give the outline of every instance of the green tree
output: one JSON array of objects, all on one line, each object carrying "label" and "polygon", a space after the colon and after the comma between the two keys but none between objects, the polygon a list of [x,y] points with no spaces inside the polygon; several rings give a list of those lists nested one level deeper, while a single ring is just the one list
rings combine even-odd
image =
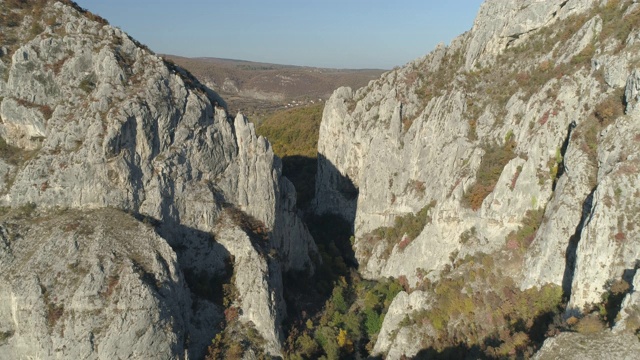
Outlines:
[{"label": "green tree", "polygon": [[368,309],[370,310],[365,310],[365,328],[369,336],[372,337],[376,334],[378,334],[381,328],[383,320],[383,316],[379,314],[373,309]]},{"label": "green tree", "polygon": [[306,333],[296,339],[296,345],[299,350],[299,354],[303,355],[310,358],[314,356],[319,350],[319,347],[317,342]]}]

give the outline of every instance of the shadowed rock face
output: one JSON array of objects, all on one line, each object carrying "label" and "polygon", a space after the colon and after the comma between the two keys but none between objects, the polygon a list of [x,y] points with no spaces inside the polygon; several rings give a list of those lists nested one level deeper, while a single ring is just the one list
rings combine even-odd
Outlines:
[{"label": "shadowed rock face", "polygon": [[[8,208],[37,207],[37,215],[56,220],[59,210],[92,211],[90,218],[78,220],[81,227],[119,227],[122,221],[134,223],[113,237],[97,232],[83,239],[82,252],[60,252],[58,262],[72,265],[78,257],[91,274],[97,266],[103,274],[90,291],[81,286],[55,282],[47,277],[68,278],[73,270],[62,266],[50,274],[47,253],[28,254],[11,261],[28,262],[33,275],[16,271],[0,277],[1,296],[17,304],[28,299],[39,306],[48,301],[67,310],[47,330],[44,311],[31,314],[23,324],[15,306],[3,308],[0,331],[6,334],[0,344],[14,358],[53,354],[66,346],[79,349],[79,353],[63,352],[64,357],[181,357],[187,349],[199,357],[219,329],[222,307],[198,298],[185,287],[182,272],[205,273],[212,278],[221,274],[230,256],[236,263],[234,282],[240,296],[233,305],[241,309],[240,322],[252,323],[265,340],[266,352],[280,354],[280,324],[283,312],[281,270],[314,270],[309,255],[316,251],[311,237],[296,213],[295,189],[286,178],[281,177],[281,165],[265,139],[256,136],[253,126],[244,116],[228,117],[223,101],[182,69],[169,64],[143,48],[118,29],[98,22],[70,6],[49,1],[41,13],[56,16],[53,24],[41,18],[27,16],[20,27],[39,21],[40,31],[15,31],[25,35],[0,57],[0,134],[4,145],[0,163],[0,205]],[[132,300],[130,292],[119,297],[103,297],[94,308],[104,308],[89,322],[76,319],[71,311],[85,300],[68,305],[76,292],[95,297],[109,285],[109,276],[125,279],[145,293]],[[39,242],[50,245],[74,237],[61,231],[37,235],[27,234],[21,241],[6,240],[0,258],[10,258]],[[156,265],[144,269],[144,274],[135,279],[137,261],[131,251],[144,248],[157,249],[143,255]],[[148,314],[139,319],[125,315],[129,309],[148,309]],[[144,278],[168,278],[167,285],[148,285]],[[101,209],[132,214],[101,218]],[[265,239],[261,244],[248,240],[256,230]],[[102,310],[123,305],[122,315]],[[54,340],[43,340],[50,329],[58,334]],[[157,233],[136,223],[142,220],[150,223]],[[133,329],[147,329],[150,335],[132,334]],[[117,316],[126,317],[126,321],[111,327]],[[138,345],[117,347],[125,339]],[[249,217],[254,227],[242,226]],[[138,324],[122,332],[129,322]],[[107,240],[110,246],[96,245]],[[40,285],[45,287],[36,297]]]},{"label": "shadowed rock face", "polygon": [[[615,6],[586,1],[488,1],[483,5],[471,31],[399,69],[387,73],[368,86],[354,91],[348,88],[339,88],[327,102],[320,130],[318,172],[315,203],[318,213],[332,212],[354,222],[355,250],[361,273],[370,278],[405,276],[410,286],[421,284],[424,277],[437,281],[442,270],[478,252],[492,254],[516,251],[523,259],[509,274],[522,290],[551,283],[563,287],[570,299],[567,311],[581,310],[586,305],[600,301],[612,282],[634,267],[640,255],[635,224],[640,203],[638,180],[639,121],[637,107],[638,28],[618,34],[623,22],[634,20],[639,6],[631,1],[612,2]],[[417,338],[428,339],[433,335],[427,326],[421,329],[397,326],[399,314],[407,312],[405,298],[382,329],[395,337],[380,334],[376,352],[412,356],[418,353],[418,348],[399,351]],[[424,208],[435,200],[429,221],[414,239],[390,242],[373,231],[379,228],[394,226],[395,220]],[[543,214],[533,233],[519,243],[507,236],[525,225],[534,210]],[[345,177],[357,188],[358,198],[350,199],[341,195],[340,182]],[[500,159],[500,150],[506,159],[499,169],[493,171],[485,159]],[[416,305],[412,311],[426,310],[427,305]],[[608,15],[620,11],[613,20]]]}]

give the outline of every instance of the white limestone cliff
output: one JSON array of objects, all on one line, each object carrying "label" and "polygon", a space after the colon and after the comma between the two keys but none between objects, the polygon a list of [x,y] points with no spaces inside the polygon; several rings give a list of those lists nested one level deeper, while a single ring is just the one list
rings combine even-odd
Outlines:
[{"label": "white limestone cliff", "polygon": [[[314,269],[309,255],[316,251],[314,242],[297,213],[293,185],[281,175],[281,164],[264,138],[258,137],[244,116],[229,117],[222,99],[196,81],[189,73],[159,58],[118,29],[91,18],[66,3],[47,2],[42,13],[56,17],[54,23],[26,15],[22,27],[38,21],[42,31],[33,34],[26,30],[13,50],[5,47],[0,58],[0,134],[8,151],[0,158],[0,206],[13,209],[35,204],[41,213],[55,215],[58,208],[79,211],[116,208],[153,225],[160,236],[142,235],[134,228],[128,235],[140,242],[139,248],[163,246],[162,261],[171,265],[147,270],[153,277],[164,276],[157,271],[171,271],[178,298],[158,297],[153,291],[145,293],[136,306],[149,310],[132,328],[148,329],[150,336],[121,331],[123,324],[96,333],[89,322],[83,328],[95,332],[90,345],[83,345],[78,357],[146,357],[183,358],[185,349],[200,357],[219,327],[222,309],[186,289],[182,273],[199,274],[207,278],[221,277],[228,259],[234,258],[237,286],[242,296],[240,321],[251,322],[266,341],[265,351],[274,355],[282,353],[280,324],[284,316],[281,271]],[[42,312],[33,314],[27,325],[16,319],[18,309],[4,309],[0,327],[10,329],[8,340],[0,343],[0,352],[16,358],[53,354],[62,346],[83,342],[86,334],[64,331],[54,343],[29,333],[42,334]],[[228,209],[250,218],[267,239],[262,250],[245,241],[253,230],[220,220],[228,217]],[[0,277],[3,298],[29,299],[31,288],[17,289],[20,278]],[[66,303],[76,289],[51,285],[60,303]],[[113,267],[108,247],[99,247],[94,255],[105,259],[104,267]],[[47,257],[31,257],[34,272],[45,270]],[[29,242],[12,243],[0,256],[8,256]],[[170,310],[161,316],[182,317],[165,324],[152,314]],[[149,342],[123,347],[115,353],[119,341],[138,341]],[[105,310],[95,321],[113,322],[112,315]],[[73,316],[60,318],[60,327],[72,327]],[[135,352],[147,346],[153,343],[159,353]],[[69,254],[61,254],[60,261],[73,262]],[[75,358],[76,353],[63,353],[62,357]],[[194,327],[209,328],[199,335]],[[117,242],[112,251],[124,251]],[[257,305],[271,310],[253,311]],[[98,235],[86,240],[101,241]],[[115,306],[106,299],[104,307]],[[68,276],[63,267],[59,276]],[[178,309],[187,306],[192,312]]]},{"label": "white limestone cliff", "polygon": [[531,39],[530,35],[535,35],[536,30],[552,25],[556,21],[564,19],[572,15],[585,12],[595,3],[600,3],[600,0],[552,0],[548,1],[532,0],[519,1],[515,0],[503,1],[496,0],[492,1],[484,1],[474,22],[465,56],[465,68],[470,69],[476,66],[485,66],[495,63],[495,57],[508,47],[517,46]]},{"label": "white limestone cliff", "polygon": [[[113,209],[86,211],[68,210],[33,220],[24,217],[2,223],[2,246],[0,268],[2,274],[0,285],[0,331],[6,338],[0,345],[0,359],[32,358],[122,358],[132,356],[143,358],[170,357],[184,354],[186,337],[190,333],[194,341],[202,342],[196,329],[190,329],[191,315],[189,311],[191,298],[177,263],[175,254],[165,241],[152,230],[128,215]],[[202,317],[202,323],[214,324],[218,317],[213,312],[209,318]]]},{"label": "white limestone cliff", "polygon": [[[369,278],[406,277],[410,286],[419,285],[424,277],[437,281],[440,271],[474,253],[498,253],[522,246],[506,240],[509,233],[520,228],[535,210],[544,213],[538,230],[521,249],[524,261],[519,273],[510,274],[522,289],[551,284],[562,286],[569,299],[568,312],[599,301],[612,282],[637,268],[640,248],[637,242],[638,164],[638,82],[637,29],[620,39],[610,36],[612,27],[601,16],[607,1],[488,1],[483,4],[473,28],[446,47],[440,46],[427,56],[385,74],[360,90],[338,89],[326,103],[320,133],[315,208],[317,213],[335,212],[354,223],[355,249],[362,275]],[[480,175],[482,160],[492,148],[502,147],[513,143],[513,157],[502,169],[492,189],[474,211],[466,199]],[[372,230],[393,225],[396,218],[416,213],[433,202],[429,221],[414,239],[381,239]],[[381,335],[375,350],[395,359],[413,352],[393,352],[403,346],[401,333],[414,334],[414,330],[398,326],[397,316],[388,317],[382,329],[397,331],[396,343]],[[624,0],[613,4],[631,14],[638,5]],[[567,32],[566,26],[575,26],[575,31]]]}]

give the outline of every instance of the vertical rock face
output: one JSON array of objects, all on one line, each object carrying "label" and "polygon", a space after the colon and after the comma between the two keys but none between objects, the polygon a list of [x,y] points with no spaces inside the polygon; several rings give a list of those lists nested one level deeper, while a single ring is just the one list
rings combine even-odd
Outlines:
[{"label": "vertical rock face", "polygon": [[613,331],[616,332],[622,332],[626,330],[633,331],[635,323],[638,321],[640,315],[639,311],[640,303],[640,295],[637,290],[640,288],[640,277],[636,272],[630,283],[631,290],[624,298],[621,304],[621,309],[619,313],[619,318],[616,318],[616,322]]},{"label": "vertical rock face", "polygon": [[494,64],[496,56],[501,53],[504,48],[511,46],[516,46],[530,40],[530,35],[535,35],[536,30],[552,25],[556,21],[565,19],[574,14],[585,12],[595,3],[602,2],[598,0],[553,0],[549,1],[529,0],[522,1],[514,0],[501,1],[497,0],[488,0],[483,3],[472,28],[465,58],[465,67],[470,70],[476,66],[484,66]]},{"label": "vertical rock face", "polygon": [[[175,254],[165,241],[152,230],[128,215],[113,209],[84,211],[70,210],[52,216],[9,220],[2,223],[2,249],[0,253],[2,277],[0,288],[0,332],[3,336],[1,359],[12,359],[31,356],[42,358],[122,358],[131,356],[143,358],[170,358],[183,353],[187,334],[193,334],[195,340],[199,340],[196,329],[191,329],[192,316],[187,310],[191,304],[190,294],[178,266]],[[213,324],[217,317],[201,318]]]},{"label": "vertical rock face", "polygon": [[[326,104],[320,133],[318,175],[316,187],[316,212],[333,212],[354,223],[356,256],[363,274],[368,278],[406,277],[409,287],[420,286],[425,278],[437,280],[440,272],[476,253],[515,254],[510,261],[522,261],[518,272],[511,273],[521,290],[551,284],[562,286],[570,300],[568,311],[599,301],[614,281],[623,278],[631,284],[640,250],[637,240],[638,164],[639,134],[637,104],[638,83],[637,28],[621,31],[621,23],[637,16],[638,5],[633,2],[559,1],[488,1],[483,5],[471,31],[454,40],[448,47],[441,46],[425,57],[390,72],[360,90],[338,89]],[[382,327],[399,331],[395,341],[381,336],[375,350],[396,358],[409,353],[396,351],[414,330],[400,326],[396,316]],[[418,216],[420,209],[430,209],[417,230],[405,226],[408,214]],[[529,226],[535,230],[520,239],[515,231]],[[392,228],[402,233],[396,238],[388,238]]]},{"label": "vertical rock face", "polygon": [[598,147],[598,166],[597,183],[593,196],[591,211],[588,215],[576,253],[575,275],[573,279],[572,294],[569,306],[581,310],[585,305],[599,302],[603,293],[608,290],[612,282],[622,278],[631,284],[633,280],[632,274],[638,267],[640,256],[640,245],[636,240],[640,233],[636,225],[640,219],[640,180],[638,171],[640,163],[638,152],[640,128],[639,118],[633,114],[619,119],[599,134],[601,141]]},{"label": "vertical rock face", "polygon": [[272,148],[265,138],[256,136],[254,125],[248,122],[244,116],[240,115],[235,118],[234,125],[235,133],[238,138],[238,155],[235,161],[231,163],[217,181],[226,196],[226,200],[238,205],[245,212],[264,222],[266,227],[271,229],[271,245],[278,250],[286,270],[292,269],[301,270],[313,270],[309,256],[310,251],[315,252],[315,244],[303,223],[296,213],[296,204],[295,189],[289,180],[281,176],[281,160],[274,156]]},{"label": "vertical rock face", "polygon": [[[62,348],[77,348],[78,353],[63,352],[63,357],[183,357],[185,349],[200,357],[220,326],[222,307],[194,293],[193,280],[186,288],[183,272],[206,278],[221,278],[228,258],[235,259],[236,286],[242,298],[237,300],[245,322],[251,322],[266,341],[265,351],[280,355],[280,324],[283,314],[281,270],[314,270],[309,255],[316,251],[313,240],[296,214],[295,192],[290,182],[281,176],[281,165],[264,138],[257,137],[252,125],[241,115],[232,120],[223,107],[223,101],[183,70],[161,60],[120,31],[61,2],[47,2],[40,11],[25,15],[18,28],[0,27],[10,35],[17,34],[19,42],[0,48],[0,135],[3,141],[3,153],[0,159],[0,205],[8,208],[37,207],[39,216],[56,218],[62,209],[110,209],[134,214],[126,220],[134,223],[142,219],[155,227],[158,235],[137,225],[113,238],[113,248],[92,244],[101,241],[101,233],[83,239],[100,260],[83,259],[87,268],[100,267],[104,280],[113,275],[126,280],[131,288],[121,301],[107,296],[100,299],[104,308],[121,306],[124,319],[116,327],[109,311],[101,311],[92,322],[81,322],[67,310],[50,330],[60,334],[51,341],[45,338],[44,311],[32,314],[22,322],[19,307],[3,307],[0,330],[9,335],[0,342],[1,353],[6,349],[16,358],[58,353]],[[46,280],[47,255],[16,257],[17,261],[30,261],[35,275],[12,271],[16,276],[0,276],[1,296],[15,304],[31,300],[40,307],[55,296],[54,306],[67,304],[77,291],[89,297],[87,289]],[[146,267],[138,282],[134,278],[139,264],[125,240],[129,236],[139,242],[134,248],[164,249],[154,258],[153,251],[143,256],[165,265]],[[41,236],[6,242],[0,258],[26,252],[21,246],[34,246],[32,242],[56,243],[56,232],[47,237]],[[261,247],[244,240],[258,230],[266,240]],[[133,308],[149,313],[139,320],[126,314]],[[107,279],[92,285],[96,294],[110,285]],[[72,252],[61,254],[60,260],[72,264],[76,256]],[[168,285],[146,284],[147,274],[153,277]],[[72,270],[60,267],[58,277],[67,277]],[[96,226],[88,220],[81,219],[78,226]],[[123,340],[138,344],[118,348]],[[163,295],[164,291],[176,291],[176,297]],[[46,288],[36,297],[40,285]],[[23,284],[22,276],[32,278]],[[241,226],[249,219],[252,226]],[[245,265],[255,263],[255,269]]]},{"label": "vertical rock face", "polygon": [[420,339],[415,336],[417,333],[408,327],[401,328],[401,332],[396,332],[400,324],[405,318],[406,314],[418,310],[422,310],[430,308],[429,295],[421,291],[416,291],[409,295],[405,292],[401,292],[397,295],[385,316],[384,324],[378,336],[373,352],[375,354],[386,352],[388,357],[393,358],[397,358],[403,355],[411,356],[415,356],[420,349]]},{"label": "vertical rock face", "polygon": [[242,229],[235,227],[230,223],[223,222],[219,234],[219,241],[235,256],[235,266],[239,269],[235,275],[235,285],[238,290],[239,306],[242,310],[241,321],[252,322],[260,333],[267,343],[265,347],[275,354],[279,353],[280,349],[281,329],[271,324],[279,324],[285,314],[284,303],[281,292],[282,286],[280,268],[270,259],[264,257],[260,251],[246,251],[254,246],[250,238]]}]

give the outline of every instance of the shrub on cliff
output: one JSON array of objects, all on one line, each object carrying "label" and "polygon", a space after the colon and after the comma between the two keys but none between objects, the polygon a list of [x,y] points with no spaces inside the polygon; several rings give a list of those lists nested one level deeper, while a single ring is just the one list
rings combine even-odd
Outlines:
[{"label": "shrub on cliff", "polygon": [[503,146],[493,145],[484,145],[485,153],[478,169],[475,183],[465,193],[463,199],[463,204],[475,211],[480,208],[484,200],[494,189],[501,175],[504,168],[516,155],[514,151],[516,144],[512,136],[508,136]]}]

